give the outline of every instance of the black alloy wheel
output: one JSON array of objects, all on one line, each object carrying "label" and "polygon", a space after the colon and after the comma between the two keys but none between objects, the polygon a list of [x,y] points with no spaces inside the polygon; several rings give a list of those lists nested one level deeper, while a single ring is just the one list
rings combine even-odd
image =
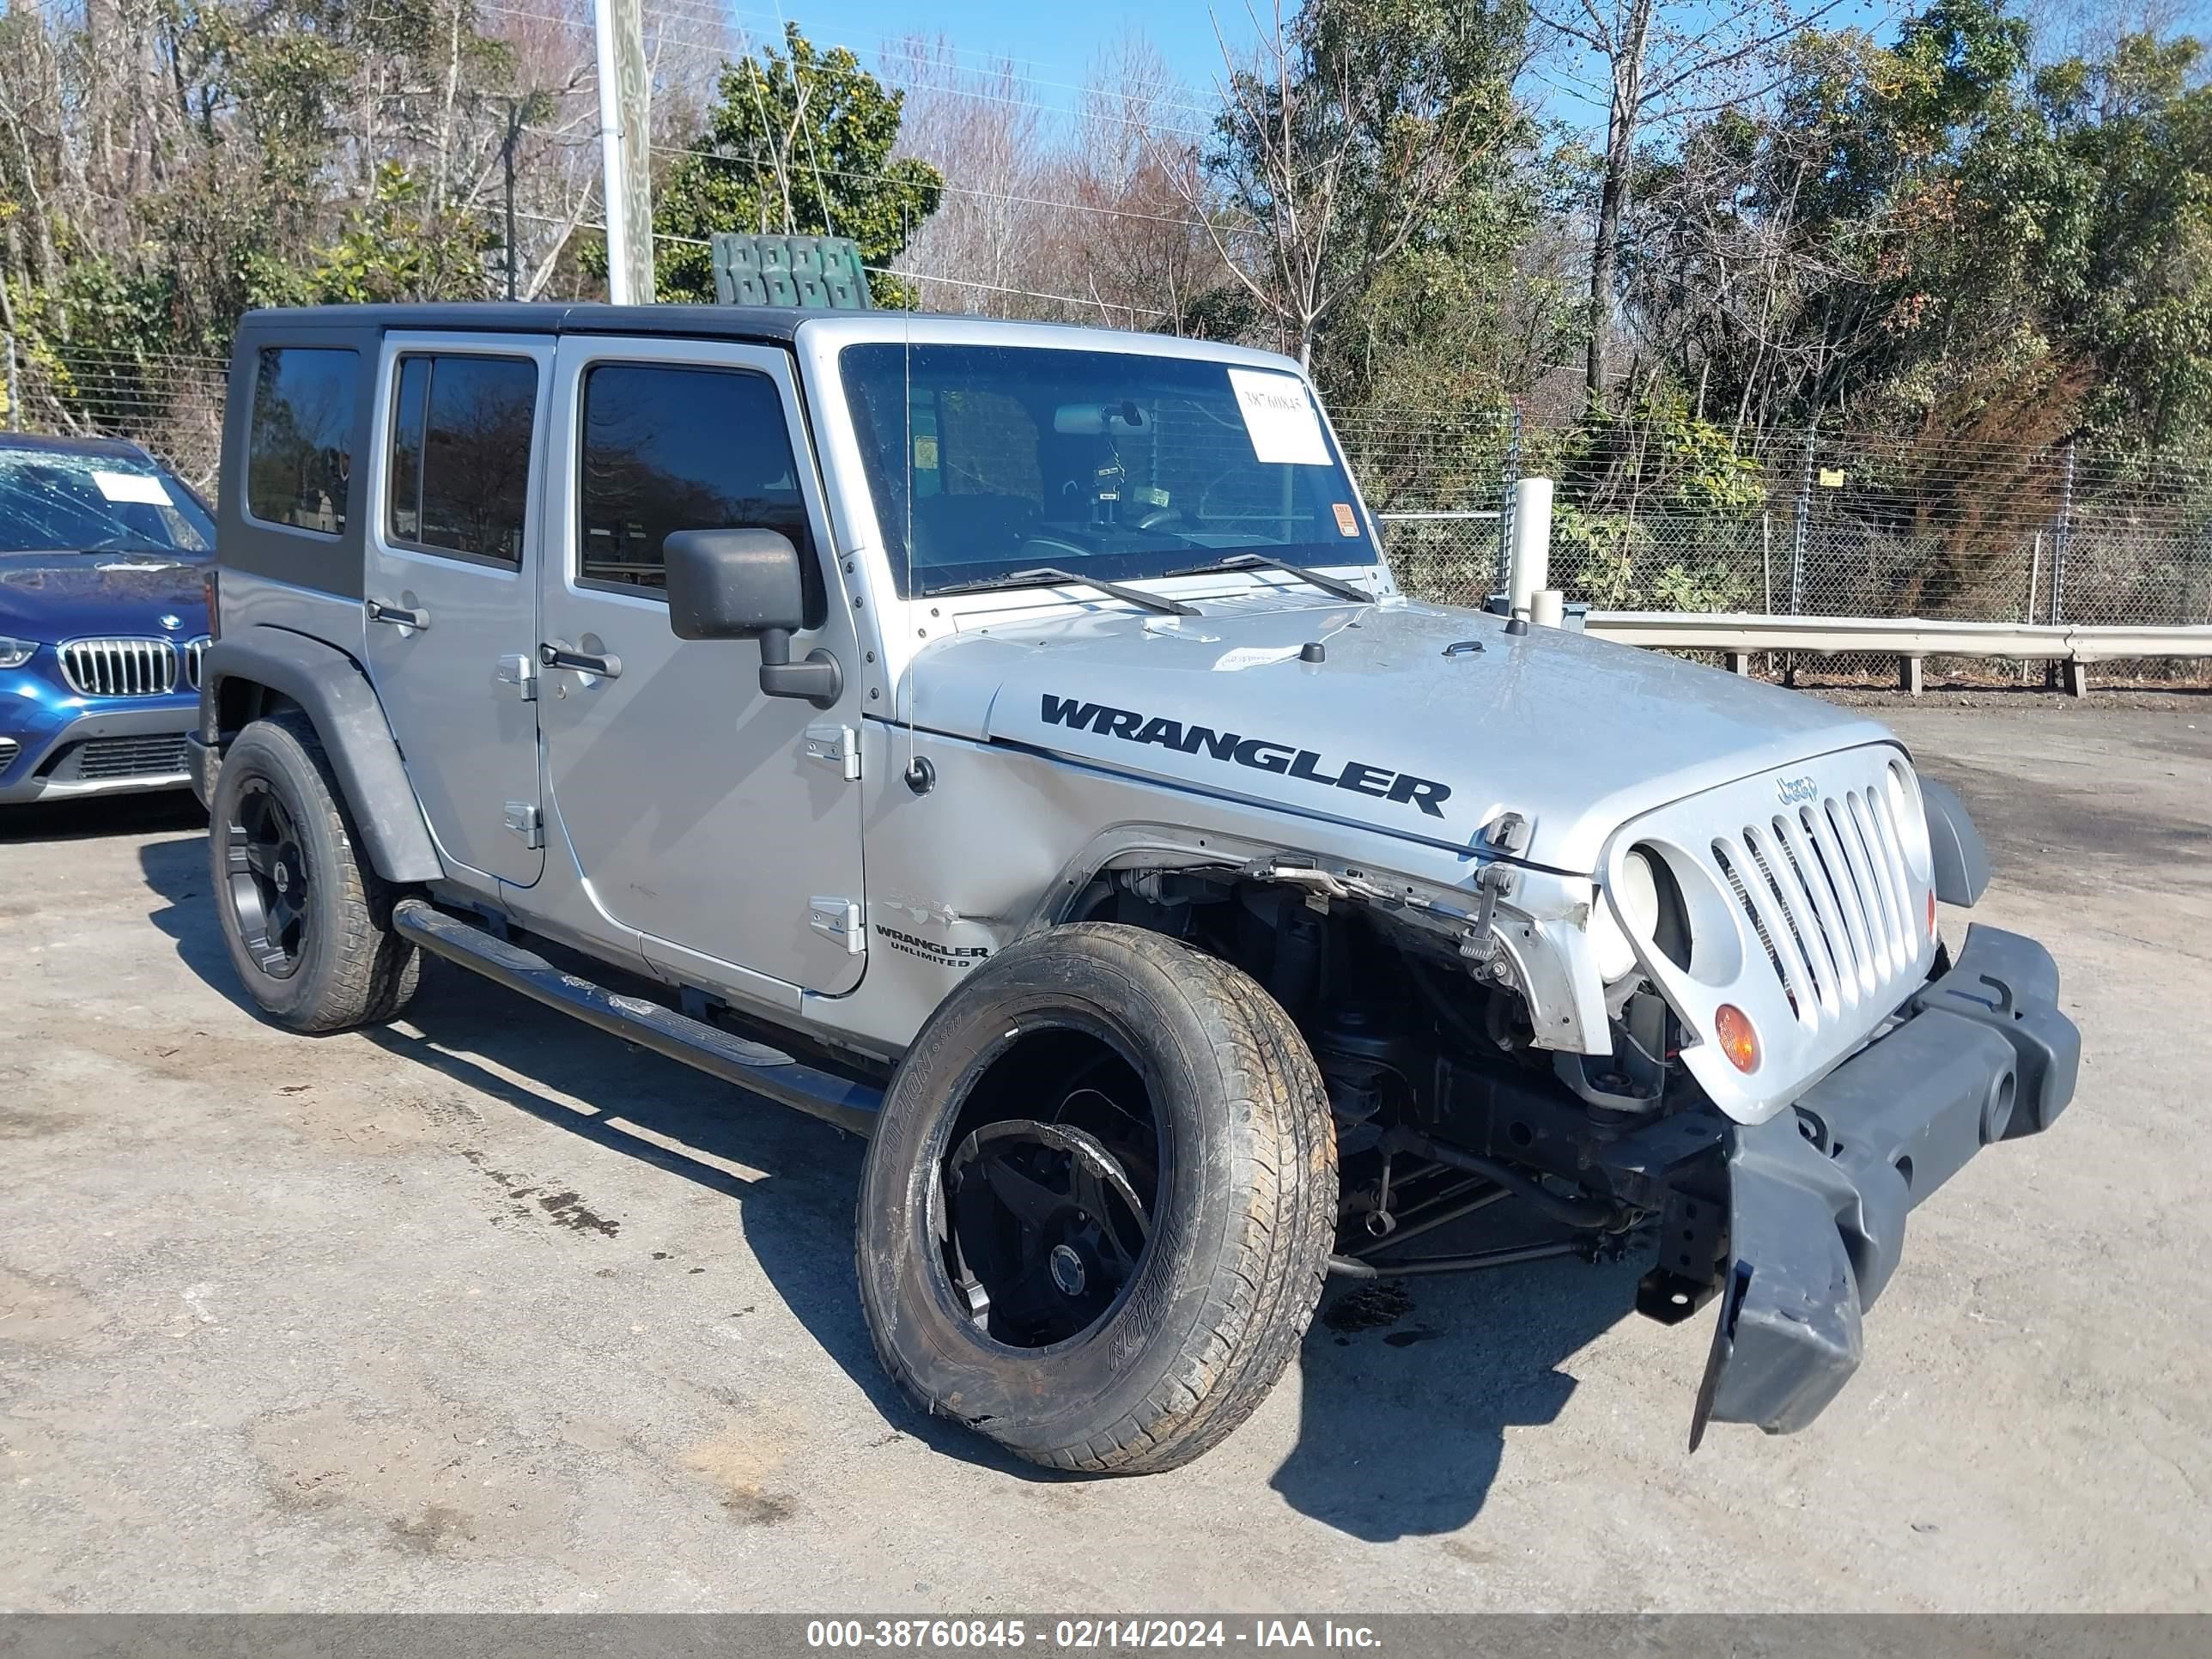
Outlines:
[{"label": "black alloy wheel", "polygon": [[311,872],[297,825],[285,804],[264,780],[254,778],[240,791],[227,827],[225,857],[228,890],[241,942],[261,970],[271,978],[288,979],[297,972],[306,948],[311,894]]},{"label": "black alloy wheel", "polygon": [[1114,1312],[1138,1273],[1152,1232],[1158,1138],[1149,1103],[1124,1067],[1112,1067],[1129,1080],[1120,1090],[1082,1085],[1068,1090],[1046,1120],[1020,1118],[995,1121],[975,1130],[945,1159],[939,1231],[953,1291],[980,1332],[1006,1346],[1033,1350],[1071,1340]]}]

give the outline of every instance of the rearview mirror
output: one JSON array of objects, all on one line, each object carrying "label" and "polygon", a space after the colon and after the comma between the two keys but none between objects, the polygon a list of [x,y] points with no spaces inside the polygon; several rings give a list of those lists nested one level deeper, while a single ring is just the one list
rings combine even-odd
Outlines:
[{"label": "rearview mirror", "polygon": [[842,689],[842,672],[835,657],[817,647],[802,663],[791,661],[791,634],[805,625],[805,581],[800,554],[787,536],[762,527],[680,531],[664,538],[663,553],[670,625],[678,638],[698,641],[757,637],[761,650],[760,686],[767,696],[805,699],[824,708],[836,701]]}]

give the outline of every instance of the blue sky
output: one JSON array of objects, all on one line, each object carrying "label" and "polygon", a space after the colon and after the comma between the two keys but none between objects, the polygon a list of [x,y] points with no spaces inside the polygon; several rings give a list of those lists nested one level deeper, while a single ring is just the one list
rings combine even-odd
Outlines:
[{"label": "blue sky", "polygon": [[[1070,0],[783,0],[781,16],[798,21],[813,40],[848,45],[866,57],[882,42],[910,34],[944,35],[971,63],[988,56],[1012,59],[1017,72],[1038,81],[1079,87],[1092,56],[1126,32],[1139,28],[1158,46],[1176,73],[1200,89],[1210,87],[1222,60],[1206,4],[1070,3]],[[739,0],[732,9],[738,23],[757,35],[781,32],[775,4]],[[1242,0],[1220,7],[1224,27],[1240,45],[1254,37]],[[1073,100],[1073,91],[1040,85],[1038,100]]]},{"label": "blue sky", "polygon": [[[987,58],[1009,58],[1017,74],[1031,80],[1030,95],[1041,105],[1071,106],[1093,56],[1128,30],[1140,30],[1158,46],[1172,68],[1206,101],[1223,64],[1214,18],[1234,49],[1244,50],[1258,35],[1243,0],[1182,0],[1182,3],[1069,3],[1069,0],[735,0],[728,8],[738,24],[757,37],[779,35],[783,18],[797,20],[816,43],[848,45],[867,60],[882,43],[909,34],[943,35],[961,54],[961,62],[981,66]],[[1905,10],[1905,0],[1844,0],[1825,22],[1873,26],[1893,21]],[[1554,76],[1545,98],[1548,112],[1562,118],[1581,122],[1602,119],[1603,109],[1577,97],[1571,85]],[[1254,0],[1253,8],[1264,21],[1273,19],[1273,0]]]},{"label": "blue sky", "polygon": [[[1223,64],[1213,19],[1217,13],[1233,46],[1246,47],[1256,35],[1243,0],[1182,0],[1177,3],[1071,3],[1069,0],[736,0],[726,6],[738,25],[757,37],[780,34],[782,18],[796,19],[817,44],[846,44],[869,61],[883,42],[914,33],[945,36],[969,64],[1003,58],[1032,83],[1029,94],[1040,106],[1072,106],[1092,57],[1130,29],[1140,29],[1159,48],[1171,67],[1206,102]],[[1589,74],[1588,64],[1528,84],[1544,86],[1547,112],[1581,125],[1602,122],[1603,107],[1577,91],[1574,81]],[[1820,21],[1826,27],[1862,27],[1891,39],[1911,0],[1844,0]],[[2181,24],[2202,34],[2212,32],[2212,0],[2180,0]],[[2028,0],[2030,11],[2065,9],[2068,0]],[[1736,10],[1738,0],[1705,0],[1717,9]],[[1272,0],[1253,0],[1262,18],[1272,17]],[[2098,9],[2113,0],[2071,0],[2075,6]],[[2122,10],[2135,11],[2143,0],[2116,0]]]}]

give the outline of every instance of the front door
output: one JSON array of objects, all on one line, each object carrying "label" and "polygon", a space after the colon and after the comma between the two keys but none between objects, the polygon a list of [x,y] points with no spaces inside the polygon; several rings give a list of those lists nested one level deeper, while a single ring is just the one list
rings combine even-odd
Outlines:
[{"label": "front door", "polygon": [[536,712],[528,672],[537,639],[534,560],[540,555],[538,484],[544,465],[538,440],[551,342],[526,337],[392,336],[387,338],[379,383],[378,506],[367,541],[365,586],[368,669],[434,836],[448,862],[525,887],[538,880],[543,864]]},{"label": "front door", "polygon": [[[862,973],[860,786],[833,753],[839,732],[859,725],[853,627],[841,604],[831,615],[825,563],[830,540],[787,355],[768,347],[565,336],[556,359],[556,459],[548,498],[560,526],[559,552],[544,564],[539,639],[546,665],[539,708],[550,814],[594,907],[616,927],[643,934],[647,956],[681,969],[688,955],[832,994],[852,988]],[[671,631],[663,588],[662,541],[677,530],[771,527],[794,542],[808,570],[808,629],[793,641],[795,659],[818,645],[845,659],[846,701],[832,709],[760,691],[758,645],[750,641],[679,641]]]}]

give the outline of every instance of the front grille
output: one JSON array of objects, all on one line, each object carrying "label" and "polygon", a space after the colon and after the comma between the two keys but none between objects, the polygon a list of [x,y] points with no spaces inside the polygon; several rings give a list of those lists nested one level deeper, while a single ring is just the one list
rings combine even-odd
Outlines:
[{"label": "front grille", "polygon": [[124,779],[174,776],[186,771],[185,740],[182,733],[155,734],[94,738],[71,746],[53,767],[50,775],[57,782],[94,782]]},{"label": "front grille", "polygon": [[178,653],[169,641],[155,638],[82,639],[63,645],[60,653],[64,678],[71,689],[82,696],[105,697],[132,697],[165,695],[175,690],[179,671]]},{"label": "front grille", "polygon": [[201,687],[205,653],[212,641],[209,636],[203,636],[186,642],[181,648],[185,676],[188,686],[196,690]]},{"label": "front grille", "polygon": [[1829,793],[1711,842],[1713,858],[1763,945],[1770,967],[1801,1023],[1813,1028],[1881,996],[1918,960],[1922,942],[1905,860],[1905,844],[1887,792],[1878,785]]}]

